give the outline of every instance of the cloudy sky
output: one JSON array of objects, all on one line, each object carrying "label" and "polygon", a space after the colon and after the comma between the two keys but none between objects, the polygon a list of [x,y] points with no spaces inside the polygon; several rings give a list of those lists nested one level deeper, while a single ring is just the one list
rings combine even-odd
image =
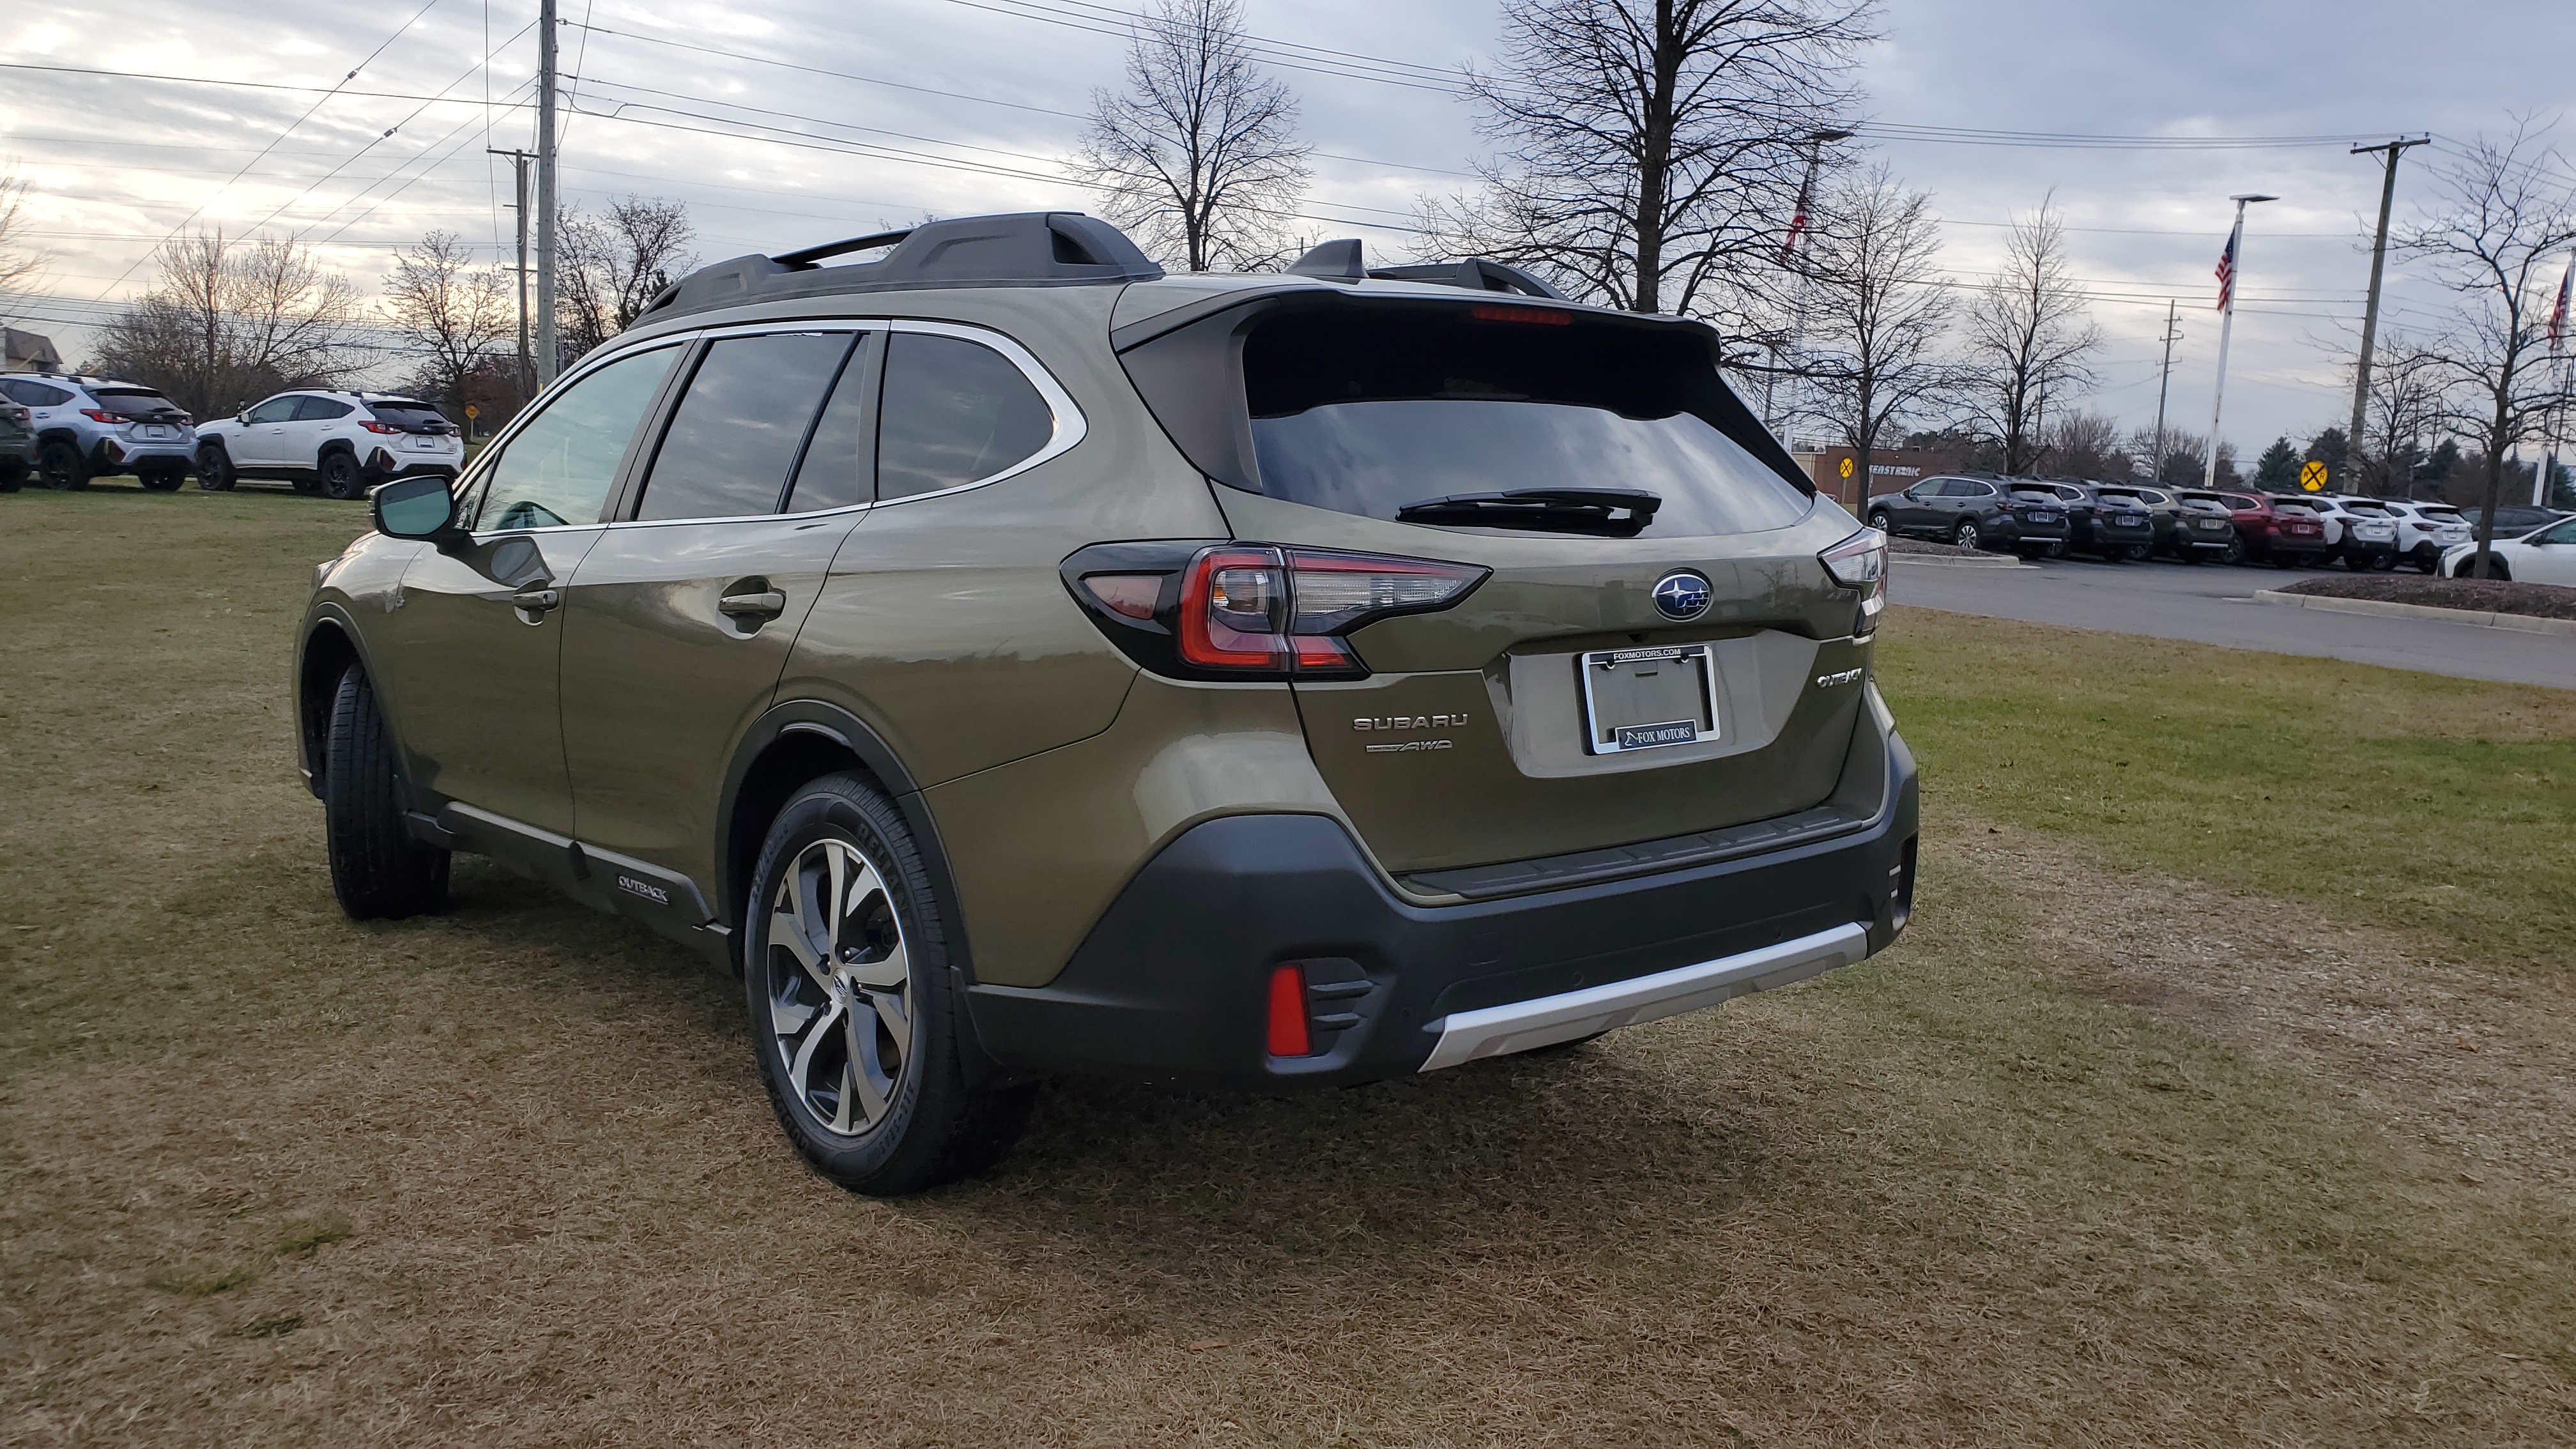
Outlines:
[{"label": "cloudy sky", "polygon": [[[2236,191],[2279,193],[2250,225],[2224,432],[2244,450],[2346,417],[2379,167],[2347,146],[2429,131],[2400,174],[2399,211],[2432,195],[2431,172],[2518,109],[2552,117],[2569,106],[2576,8],[2562,0],[2481,0],[2435,8],[2386,0],[2175,0],[2119,5],[2063,0],[1885,0],[1883,41],[1865,57],[1866,119],[1899,127],[2155,138],[2285,138],[2292,143],[2222,147],[2010,145],[1973,137],[1876,141],[1899,176],[1934,193],[1952,273],[1970,279],[1992,264],[2007,222],[2053,190],[2108,343],[2092,407],[2139,427],[2153,422],[2164,301],[2183,306],[2170,387],[2174,423],[2206,428],[2218,331],[2211,273]],[[184,224],[304,236],[373,291],[395,247],[445,227],[498,257],[511,240],[509,165],[484,151],[531,144],[536,0],[93,0],[76,12],[28,6],[0,23],[0,152],[27,181],[48,268],[18,317],[79,355],[90,324],[147,283],[153,246]],[[1059,177],[1093,86],[1117,83],[1123,41],[1114,0],[561,0],[573,108],[562,143],[565,199],[587,207],[628,192],[683,198],[697,217],[703,258],[788,248],[926,215],[1086,205],[1085,193]],[[1416,197],[1461,185],[1479,139],[1447,77],[1495,46],[1493,0],[1247,0],[1251,25],[1301,98],[1316,171],[1313,227],[1401,249]],[[2440,295],[2394,264],[2387,324],[2402,327],[2439,316]]]}]

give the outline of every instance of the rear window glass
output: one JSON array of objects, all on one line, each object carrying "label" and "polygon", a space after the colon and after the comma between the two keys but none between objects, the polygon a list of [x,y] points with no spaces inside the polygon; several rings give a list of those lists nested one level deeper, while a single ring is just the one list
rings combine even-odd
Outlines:
[{"label": "rear window glass", "polygon": [[2146,501],[2141,495],[2125,491],[2103,490],[2097,495],[2103,502],[2124,507],[2133,507],[2142,506]]},{"label": "rear window glass", "polygon": [[1796,524],[1812,507],[1809,496],[1720,430],[1726,398],[1703,339],[1696,333],[1584,319],[1539,325],[1530,316],[1572,316],[1533,309],[1439,305],[1288,310],[1257,322],[1245,343],[1242,370],[1262,493],[1349,514],[1399,521],[1619,536],[1702,537],[1762,531]]},{"label": "rear window glass", "polygon": [[380,401],[369,404],[369,410],[377,420],[411,430],[443,429],[447,422],[443,414],[429,404],[406,401],[400,402]]},{"label": "rear window glass", "polygon": [[2465,522],[2463,515],[2455,509],[2441,508],[2418,508],[2417,513],[2424,519],[2437,522]]},{"label": "rear window glass", "polygon": [[2012,497],[2051,504],[2062,500],[2054,490],[2040,487],[2016,487],[2011,490]]},{"label": "rear window glass", "polygon": [[146,413],[166,410],[177,411],[177,406],[159,393],[147,389],[135,388],[113,389],[93,389],[93,395],[112,410],[124,413]]},{"label": "rear window glass", "polygon": [[791,333],[723,338],[710,344],[666,430],[635,516],[643,521],[764,515],[778,511],[790,470],[853,339],[851,333]]}]

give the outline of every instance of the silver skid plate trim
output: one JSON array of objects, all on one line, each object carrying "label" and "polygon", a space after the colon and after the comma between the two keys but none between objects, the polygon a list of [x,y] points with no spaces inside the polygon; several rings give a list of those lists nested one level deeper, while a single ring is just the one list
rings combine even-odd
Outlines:
[{"label": "silver skid plate trim", "polygon": [[1487,1057],[1515,1053],[1720,1004],[1735,995],[1782,986],[1862,960],[1869,954],[1866,931],[1856,922],[1772,946],[1641,977],[1520,1002],[1450,1014],[1435,1024],[1440,1039],[1419,1071],[1428,1072]]}]

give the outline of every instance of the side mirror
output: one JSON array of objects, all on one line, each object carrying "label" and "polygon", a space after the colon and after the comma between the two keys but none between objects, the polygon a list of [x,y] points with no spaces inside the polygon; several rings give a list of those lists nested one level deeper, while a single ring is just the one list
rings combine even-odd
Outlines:
[{"label": "side mirror", "polygon": [[464,541],[470,536],[456,523],[454,495],[446,478],[431,475],[393,480],[373,490],[369,500],[376,530],[390,537],[426,540],[444,549]]}]

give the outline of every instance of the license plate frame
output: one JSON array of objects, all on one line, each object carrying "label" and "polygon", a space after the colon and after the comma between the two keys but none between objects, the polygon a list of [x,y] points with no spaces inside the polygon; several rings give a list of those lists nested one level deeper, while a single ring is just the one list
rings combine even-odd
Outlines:
[{"label": "license plate frame", "polygon": [[[1586,753],[1606,755],[1716,741],[1723,733],[1717,660],[1709,644],[1588,651],[1577,658]],[[1665,664],[1696,673],[1696,680],[1678,679],[1644,687],[1641,680],[1660,677]],[[1604,720],[1605,707],[1615,715],[1633,714],[1648,717]],[[1650,664],[1659,668],[1640,674],[1637,667]]]}]

